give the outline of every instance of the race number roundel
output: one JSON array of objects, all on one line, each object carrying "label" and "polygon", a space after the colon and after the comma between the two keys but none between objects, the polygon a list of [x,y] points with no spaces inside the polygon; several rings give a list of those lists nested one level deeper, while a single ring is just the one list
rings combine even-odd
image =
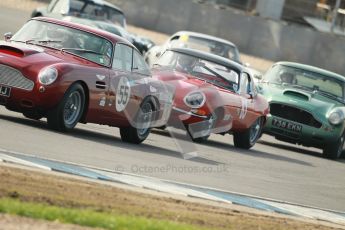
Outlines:
[{"label": "race number roundel", "polygon": [[118,84],[116,94],[116,109],[118,112],[122,112],[126,107],[129,101],[130,97],[131,90],[130,88],[130,84],[127,78],[122,76]]}]

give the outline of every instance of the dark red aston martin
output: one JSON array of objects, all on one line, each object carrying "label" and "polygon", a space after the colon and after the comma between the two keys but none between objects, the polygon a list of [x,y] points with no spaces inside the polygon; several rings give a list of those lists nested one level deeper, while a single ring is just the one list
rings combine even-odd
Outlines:
[{"label": "dark red aston martin", "polygon": [[65,131],[74,128],[78,122],[99,124],[119,127],[122,140],[134,143],[139,143],[145,140],[149,133],[150,127],[163,126],[170,114],[171,103],[173,95],[171,88],[166,87],[162,82],[153,80],[147,66],[142,57],[133,45],[118,36],[99,30],[67,22],[44,18],[36,18],[29,21],[13,36],[9,33],[5,35],[5,41],[0,42],[0,104],[10,110],[23,113],[27,117],[33,119],[47,118],[48,126],[53,129],[60,131]]}]

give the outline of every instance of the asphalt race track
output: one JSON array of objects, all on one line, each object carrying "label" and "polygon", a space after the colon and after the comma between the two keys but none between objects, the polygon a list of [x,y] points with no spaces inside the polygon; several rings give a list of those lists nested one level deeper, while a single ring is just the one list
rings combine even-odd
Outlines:
[{"label": "asphalt race track", "polygon": [[[39,121],[28,120],[20,114],[9,112],[4,107],[0,107],[0,149],[33,155],[40,157],[75,163],[97,167],[105,169],[121,171],[203,186],[280,200],[334,210],[345,211],[345,160],[343,159],[337,162],[323,159],[320,150],[304,148],[279,142],[268,136],[264,136],[252,150],[246,151],[233,148],[232,136],[224,136],[213,135],[207,143],[203,145],[197,144],[198,157],[187,160],[183,159],[174,141],[166,131],[155,130],[142,145],[132,145],[121,142],[119,133],[117,129],[98,125],[78,125],[77,129],[67,134],[56,133],[47,129],[45,120]],[[0,34],[10,31],[15,32],[28,18],[28,12],[0,8]]]}]

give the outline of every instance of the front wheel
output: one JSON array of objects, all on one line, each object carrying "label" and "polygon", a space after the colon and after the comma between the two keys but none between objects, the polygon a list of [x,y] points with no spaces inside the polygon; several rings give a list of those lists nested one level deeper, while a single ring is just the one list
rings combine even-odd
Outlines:
[{"label": "front wheel", "polygon": [[145,127],[137,128],[136,128],[132,126],[120,128],[120,134],[122,141],[129,143],[138,144],[142,143],[148,136],[149,135],[151,130],[150,126],[150,122],[152,118],[152,113],[155,109],[155,107],[153,102],[150,98],[146,98],[142,103],[140,107],[140,110],[137,116],[136,115],[137,119],[138,120],[142,121],[142,124],[147,124],[143,126]]},{"label": "front wheel", "polygon": [[345,133],[334,143],[328,144],[323,150],[323,157],[334,160],[336,160],[340,158],[343,152],[345,140]]},{"label": "front wheel", "polygon": [[259,117],[249,129],[244,132],[238,133],[234,133],[234,137],[233,138],[235,147],[241,148],[244,149],[249,149],[253,147],[259,138],[260,138],[263,127],[264,121],[263,117]]},{"label": "front wheel", "polygon": [[68,131],[72,129],[76,126],[80,119],[83,113],[85,104],[85,93],[83,87],[79,84],[73,84],[67,91],[64,96],[62,100],[55,108],[48,112],[47,119],[49,128],[59,131]]}]

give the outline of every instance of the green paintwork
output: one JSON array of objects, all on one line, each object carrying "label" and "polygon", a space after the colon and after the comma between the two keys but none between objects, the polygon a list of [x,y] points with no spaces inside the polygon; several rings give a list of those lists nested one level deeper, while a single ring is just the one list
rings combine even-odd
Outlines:
[{"label": "green paintwork", "polygon": [[[339,140],[344,131],[344,122],[336,126],[332,125],[328,120],[330,112],[335,108],[343,108],[345,112],[345,103],[319,94],[315,92],[300,89],[287,84],[274,84],[265,82],[265,78],[257,84],[258,92],[264,96],[268,101],[270,103],[277,103],[291,106],[308,112],[312,114],[314,118],[322,124],[322,128],[317,128],[307,125],[294,122],[292,123],[302,125],[302,132],[298,133],[293,131],[285,132],[288,130],[275,127],[271,124],[274,117],[284,121],[289,121],[278,117],[268,114],[266,125],[264,129],[265,133],[275,136],[277,139],[288,142],[312,147],[323,148],[332,144]],[[279,62],[272,66],[281,65],[301,69],[321,74],[330,78],[334,78],[345,83],[345,77],[325,70],[314,67],[296,63],[284,62]],[[269,71],[265,76],[269,75]]]}]

